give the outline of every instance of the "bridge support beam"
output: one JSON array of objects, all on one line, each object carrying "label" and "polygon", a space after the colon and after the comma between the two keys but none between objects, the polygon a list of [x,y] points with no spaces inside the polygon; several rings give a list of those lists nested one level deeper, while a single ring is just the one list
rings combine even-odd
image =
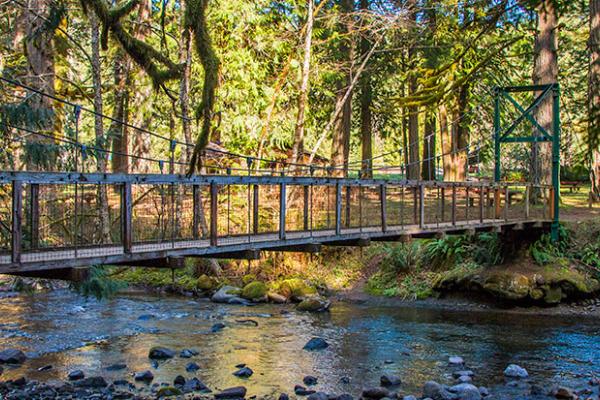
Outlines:
[{"label": "bridge support beam", "polygon": [[119,265],[137,267],[157,268],[180,269],[185,267],[185,261],[184,257],[166,257],[162,258],[134,261],[127,261],[114,264]]},{"label": "bridge support beam", "polygon": [[324,246],[340,246],[345,247],[343,246],[350,247],[366,247],[370,245],[371,239],[369,238],[359,238],[357,239],[339,240],[324,242],[321,244]]},{"label": "bridge support beam", "polygon": [[63,268],[59,269],[45,270],[22,272],[11,272],[10,275],[22,277],[36,278],[45,279],[54,279],[75,282],[82,282],[88,279],[89,275],[89,268],[85,267],[78,267],[76,268]]},{"label": "bridge support beam", "polygon": [[244,250],[225,252],[211,254],[201,255],[190,255],[187,257],[203,258],[226,259],[254,260],[257,260],[261,258],[261,251],[254,249],[247,249],[249,250]]},{"label": "bridge support beam", "polygon": [[277,246],[265,248],[261,249],[265,251],[290,252],[313,253],[319,253],[321,250],[321,244],[317,243],[310,243],[312,244],[291,245]]}]

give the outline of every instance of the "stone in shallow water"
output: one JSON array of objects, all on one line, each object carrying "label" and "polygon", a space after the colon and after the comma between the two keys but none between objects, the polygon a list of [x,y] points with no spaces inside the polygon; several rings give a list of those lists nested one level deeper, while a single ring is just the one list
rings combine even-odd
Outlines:
[{"label": "stone in shallow water", "polygon": [[451,356],[448,361],[450,365],[460,365],[464,364],[464,361],[462,357],[456,356]]},{"label": "stone in shallow water", "polygon": [[467,376],[471,377],[474,376],[474,372],[470,370],[462,370],[458,371],[454,371],[453,373],[453,377],[457,379],[461,377],[462,376]]},{"label": "stone in shallow water", "polygon": [[95,388],[103,388],[107,386],[108,386],[108,384],[104,378],[100,376],[93,376],[95,377],[90,377],[82,379],[76,382],[75,385],[76,385],[80,387]]},{"label": "stone in shallow water", "polygon": [[450,392],[455,393],[460,400],[481,400],[481,394],[478,388],[471,384],[466,383],[462,383],[451,387],[449,389]]},{"label": "stone in shallow water", "polygon": [[289,398],[288,394],[284,393],[281,393],[278,399],[279,400],[289,400]]},{"label": "stone in shallow water", "polygon": [[559,387],[553,391],[554,396],[558,399],[572,400],[577,398],[577,396],[571,388],[561,386]]},{"label": "stone in shallow water", "polygon": [[122,370],[127,368],[127,365],[124,363],[115,363],[117,364],[113,364],[107,367],[106,368],[107,371],[117,371]]},{"label": "stone in shallow water", "polygon": [[43,366],[37,369],[38,372],[41,372],[50,370],[54,367],[51,365],[47,365]]},{"label": "stone in shallow water", "polygon": [[470,376],[466,375],[460,375],[457,380],[461,383],[468,383],[472,382],[472,378]]},{"label": "stone in shallow water", "polygon": [[392,386],[397,386],[401,384],[401,378],[397,376],[393,375],[386,374],[386,375],[381,376],[380,381],[381,386],[387,387]]},{"label": "stone in shallow water", "polygon": [[162,359],[166,359],[173,358],[175,355],[175,351],[172,350],[164,347],[156,346],[158,347],[152,347],[149,352],[149,358],[157,360]]},{"label": "stone in shallow water", "polygon": [[0,363],[11,364],[20,364],[24,362],[27,358],[24,353],[20,350],[16,349],[7,349],[0,352]]},{"label": "stone in shallow water", "polygon": [[75,370],[68,373],[68,379],[72,381],[83,379],[85,376],[83,371],[81,370]]},{"label": "stone in shallow water", "polygon": [[308,375],[303,378],[303,383],[308,386],[315,385],[317,384],[318,380],[316,377]]},{"label": "stone in shallow water", "polygon": [[239,387],[234,387],[226,389],[220,392],[215,394],[215,398],[218,399],[231,399],[244,398],[246,394],[246,388],[242,386],[237,386]]},{"label": "stone in shallow water", "polygon": [[188,380],[183,387],[183,391],[186,393],[197,391],[209,392],[211,390],[202,382],[197,378],[195,377]]},{"label": "stone in shallow water", "polygon": [[310,394],[307,398],[307,400],[329,400],[330,396],[326,393],[322,392],[315,392],[317,393]]},{"label": "stone in shallow water", "polygon": [[137,381],[149,382],[153,380],[154,378],[154,376],[151,371],[147,370],[145,371],[135,373],[134,378]]},{"label": "stone in shallow water", "polygon": [[429,381],[425,383],[423,390],[423,398],[430,398],[434,400],[452,400],[455,396],[444,388],[442,385],[434,381]]},{"label": "stone in shallow water", "polygon": [[511,364],[507,366],[508,367],[504,370],[504,374],[506,377],[513,378],[526,378],[529,376],[527,370],[515,364]]},{"label": "stone in shallow water", "polygon": [[190,358],[194,356],[199,354],[197,351],[189,349],[185,349],[181,351],[179,356],[182,358]]},{"label": "stone in shallow water", "polygon": [[191,362],[187,364],[185,369],[186,369],[187,372],[194,372],[200,369],[200,367],[197,363],[193,362]]},{"label": "stone in shallow water", "polygon": [[225,324],[221,323],[216,323],[211,327],[211,331],[214,333],[218,332],[222,330],[226,327]]},{"label": "stone in shallow water", "polygon": [[316,337],[315,337],[313,338],[312,338],[307,342],[303,348],[305,350],[311,351],[324,349],[328,347],[329,345],[324,339]]},{"label": "stone in shallow water", "polygon": [[185,385],[186,381],[185,377],[181,376],[183,375],[179,375],[175,377],[174,381],[174,385],[177,386],[181,386]]},{"label": "stone in shallow water", "polygon": [[233,375],[242,378],[247,378],[253,375],[253,370],[247,367],[244,367],[233,373]]},{"label": "stone in shallow water", "polygon": [[304,387],[300,385],[296,385],[294,388],[294,393],[299,396],[307,396],[314,393],[316,392],[313,390],[309,390]]},{"label": "stone in shallow water", "polygon": [[373,388],[368,388],[363,390],[362,393],[362,397],[370,399],[381,399],[390,396],[390,392],[385,388],[381,387],[375,387]]}]

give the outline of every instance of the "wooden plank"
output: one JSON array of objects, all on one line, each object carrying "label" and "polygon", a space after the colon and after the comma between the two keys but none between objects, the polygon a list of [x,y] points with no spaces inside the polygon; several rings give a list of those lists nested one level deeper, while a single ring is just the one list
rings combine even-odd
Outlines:
[{"label": "wooden plank", "polygon": [[132,186],[130,182],[127,182],[123,185],[122,194],[121,222],[123,248],[125,253],[130,253],[132,248]]},{"label": "wooden plank", "polygon": [[210,184],[210,245],[214,247],[218,245],[218,187],[216,182],[212,181]]},{"label": "wooden plank", "polygon": [[494,188],[494,210],[495,208],[494,214],[494,218],[499,219],[501,216],[501,210],[502,210],[500,202],[501,203],[500,188]]},{"label": "wooden plank", "polygon": [[22,214],[23,204],[22,181],[12,181],[12,230],[11,257],[12,263],[20,263],[21,259],[21,255],[22,247],[21,249],[22,227]]},{"label": "wooden plank", "polygon": [[342,185],[339,181],[336,185],[336,197],[335,220],[335,232],[338,236],[341,232],[341,215],[342,199],[341,201],[342,193]]},{"label": "wooden plank", "polygon": [[197,185],[193,185],[193,206],[192,213],[193,211],[192,228],[192,235],[195,240],[198,240],[201,236],[199,231],[200,225],[201,205],[202,207],[201,200],[201,186]]},{"label": "wooden plank", "polygon": [[285,240],[286,234],[286,186],[285,182],[280,184],[280,188],[279,217],[279,240]]},{"label": "wooden plank", "polygon": [[253,222],[253,233],[258,235],[259,231],[259,185],[254,185],[253,188],[253,204],[252,208]]},{"label": "wooden plank", "polygon": [[380,201],[381,219],[381,223],[382,231],[385,232],[387,231],[387,187],[385,184],[381,184],[383,185],[380,185]]},{"label": "wooden plank", "polygon": [[36,250],[39,246],[39,220],[40,216],[39,201],[39,184],[30,184],[30,191],[29,214],[30,218],[31,240],[31,248]]}]

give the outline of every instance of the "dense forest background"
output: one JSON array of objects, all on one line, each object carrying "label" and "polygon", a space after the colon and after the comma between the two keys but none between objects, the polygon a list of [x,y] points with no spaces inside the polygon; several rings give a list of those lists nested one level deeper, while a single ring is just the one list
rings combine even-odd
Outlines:
[{"label": "dense forest background", "polygon": [[[484,167],[492,157],[494,91],[496,86],[561,82],[562,162],[564,179],[592,179],[592,192],[599,196],[600,156],[598,136],[600,95],[600,1],[435,0],[302,0],[298,1],[194,0],[1,0],[0,49],[0,128],[3,143],[0,158],[4,169],[80,169],[122,172],[190,172],[210,166],[229,172],[250,169],[308,173],[307,164],[333,175],[401,174],[411,179],[463,180],[468,173],[488,174]],[[525,145],[511,147],[502,157],[515,180],[537,174],[533,154],[544,160],[545,149]],[[548,118],[548,101],[534,111],[542,126]],[[537,94],[521,99],[525,104]]]}]

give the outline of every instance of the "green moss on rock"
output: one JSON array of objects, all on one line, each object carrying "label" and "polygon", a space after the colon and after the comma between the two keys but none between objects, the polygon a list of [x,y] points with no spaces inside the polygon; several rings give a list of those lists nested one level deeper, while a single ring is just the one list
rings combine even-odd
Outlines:
[{"label": "green moss on rock", "polygon": [[301,298],[317,294],[317,292],[315,288],[308,285],[302,279],[296,278],[291,278],[285,280],[280,283],[278,292],[287,298],[295,297],[296,298]]},{"label": "green moss on rock", "polygon": [[198,278],[197,283],[197,288],[202,290],[205,291],[210,291],[214,290],[218,287],[218,283],[216,279],[208,276],[207,275],[203,275]]},{"label": "green moss on rock", "polygon": [[266,295],[268,290],[266,285],[263,282],[255,281],[249,283],[242,289],[241,294],[242,297],[249,300],[256,300],[263,299]]},{"label": "green moss on rock", "polygon": [[532,282],[526,275],[507,272],[505,273],[498,273],[490,275],[486,278],[482,286],[484,290],[493,295],[502,299],[511,300],[520,300],[526,298],[529,294]]},{"label": "green moss on rock", "polygon": [[244,286],[257,280],[256,275],[252,274],[248,274],[242,277],[242,282]]},{"label": "green moss on rock", "polygon": [[310,297],[305,299],[298,304],[297,309],[298,311],[315,312],[326,311],[329,307],[330,303],[326,300],[315,296],[316,297]]},{"label": "green moss on rock", "polygon": [[174,387],[163,387],[158,390],[156,394],[157,398],[164,397],[178,396],[182,395],[182,391]]}]

